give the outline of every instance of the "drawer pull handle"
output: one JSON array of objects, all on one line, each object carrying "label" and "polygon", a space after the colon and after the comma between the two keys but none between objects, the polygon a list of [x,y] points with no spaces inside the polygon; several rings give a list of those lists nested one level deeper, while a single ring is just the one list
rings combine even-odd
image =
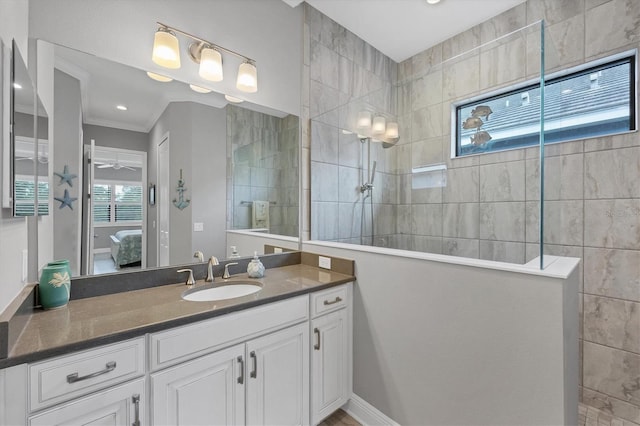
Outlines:
[{"label": "drawer pull handle", "polygon": [[140,394],[136,394],[132,396],[132,402],[134,405],[134,421],[131,426],[141,426],[139,411],[140,398]]},{"label": "drawer pull handle", "polygon": [[252,378],[256,378],[257,376],[257,357],[255,351],[251,351],[250,354],[250,358],[252,358],[253,362],[253,368],[250,374],[251,379]]},{"label": "drawer pull handle", "polygon": [[243,358],[242,356],[238,356],[237,359],[237,361],[240,365],[240,375],[237,379],[237,383],[242,384],[244,383],[244,363]]},{"label": "drawer pull handle", "polygon": [[320,350],[320,345],[321,340],[320,331],[318,328],[314,328],[314,333],[317,338],[317,343],[313,345],[315,350]]},{"label": "drawer pull handle", "polygon": [[108,373],[112,371],[116,368],[116,361],[111,361],[106,364],[105,369],[100,371],[83,376],[78,376],[78,373],[75,373],[67,375],[67,382],[70,384],[81,381],[99,376]]},{"label": "drawer pull handle", "polygon": [[342,300],[343,299],[338,296],[336,296],[335,300],[332,301],[324,300],[324,305],[326,306],[341,302]]}]

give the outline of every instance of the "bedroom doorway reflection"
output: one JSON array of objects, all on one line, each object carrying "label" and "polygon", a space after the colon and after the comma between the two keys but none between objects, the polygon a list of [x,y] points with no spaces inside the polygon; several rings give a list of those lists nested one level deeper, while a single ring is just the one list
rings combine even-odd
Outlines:
[{"label": "bedroom doorway reflection", "polygon": [[87,273],[91,275],[135,270],[146,267],[146,198],[147,176],[147,153],[139,151],[93,146],[87,185],[90,190],[90,201],[85,223],[89,242],[88,246]]}]

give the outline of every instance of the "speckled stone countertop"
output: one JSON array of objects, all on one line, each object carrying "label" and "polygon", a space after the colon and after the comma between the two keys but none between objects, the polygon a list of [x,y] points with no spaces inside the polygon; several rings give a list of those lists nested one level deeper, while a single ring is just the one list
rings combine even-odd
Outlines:
[{"label": "speckled stone countertop", "polygon": [[[355,276],[318,268],[304,264],[267,269],[264,279],[249,279],[246,274],[233,275],[228,281],[257,281],[264,287],[261,291],[247,296],[220,301],[204,302],[185,301],[180,297],[187,288],[184,283],[164,285],[155,287],[75,300],[71,300],[67,306],[56,310],[34,310],[22,332],[9,353],[8,358],[0,360],[0,368],[34,361],[115,342],[157,331],[296,296],[309,293],[333,286],[353,281]],[[215,285],[221,285],[225,282],[217,277]],[[196,286],[203,286],[204,282],[198,281]]]}]

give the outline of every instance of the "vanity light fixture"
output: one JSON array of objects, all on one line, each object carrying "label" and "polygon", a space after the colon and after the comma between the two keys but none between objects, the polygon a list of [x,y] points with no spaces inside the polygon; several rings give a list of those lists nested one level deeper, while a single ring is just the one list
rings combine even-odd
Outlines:
[{"label": "vanity light fixture", "polygon": [[175,33],[169,27],[161,25],[155,33],[152,57],[153,62],[161,66],[172,69],[177,69],[181,67],[179,48],[179,42]]},{"label": "vanity light fixture", "polygon": [[388,122],[386,126],[385,137],[387,139],[394,140],[392,139],[397,139],[399,136],[398,123],[396,122]]},{"label": "vanity light fixture", "polygon": [[161,82],[170,82],[174,79],[170,77],[169,77],[159,74],[152,72],[147,72],[147,75],[152,79]]},{"label": "vanity light fixture", "polygon": [[440,0],[426,0],[427,3],[431,5],[434,5],[440,2]]},{"label": "vanity light fixture", "polygon": [[230,102],[235,103],[240,103],[244,102],[244,100],[233,96],[228,95],[224,95],[225,99]]},{"label": "vanity light fixture", "polygon": [[117,104],[116,109],[123,111],[127,111],[129,109],[126,106],[122,105],[118,105]]},{"label": "vanity light fixture", "polygon": [[169,68],[180,68],[180,61],[179,42],[176,34],[180,34],[192,40],[188,48],[189,57],[199,65],[199,76],[208,81],[218,82],[223,80],[222,53],[233,55],[242,59],[237,76],[236,87],[243,92],[254,93],[258,91],[257,80],[257,70],[255,60],[231,50],[215,44],[201,38],[157,21],[158,29],[155,34],[152,59],[156,64]]},{"label": "vanity light fixture", "polygon": [[210,93],[212,90],[199,86],[191,84],[189,85],[192,90],[198,93],[204,93],[202,94]]}]

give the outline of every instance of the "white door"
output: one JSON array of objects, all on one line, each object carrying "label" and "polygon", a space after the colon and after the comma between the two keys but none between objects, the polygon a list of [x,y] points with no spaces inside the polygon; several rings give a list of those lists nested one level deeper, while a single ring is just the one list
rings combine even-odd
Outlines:
[{"label": "white door", "polygon": [[73,402],[57,406],[37,415],[29,417],[28,422],[30,426],[78,425],[103,426],[114,426],[138,424],[144,424],[145,403],[146,399],[144,393],[144,378],[135,381],[99,392]]},{"label": "white door", "polygon": [[169,227],[170,222],[169,218],[171,201],[170,194],[169,147],[169,139],[167,136],[160,144],[158,150],[158,165],[157,169],[158,173],[158,209],[159,215],[158,220],[159,224],[158,229],[158,266],[166,266],[170,265],[170,255],[169,246],[170,242]]},{"label": "white door", "polygon": [[244,351],[245,345],[241,344],[197,359],[151,375],[152,425],[181,425],[185,426],[206,425],[245,425],[244,411],[245,391]]},{"label": "white door", "polygon": [[304,323],[251,341],[247,343],[247,370],[249,374],[247,381],[247,425],[277,425],[284,426],[309,424],[309,335],[308,324]]},{"label": "white door", "polygon": [[311,357],[311,400],[312,424],[317,424],[344,404],[349,397],[348,393],[349,379],[349,352],[347,326],[347,309],[342,309],[315,319],[311,323],[312,334],[311,339],[312,348]]},{"label": "white door", "polygon": [[86,247],[88,248],[88,254],[85,261],[85,270],[89,275],[93,275],[94,271],[94,250],[95,240],[93,218],[93,197],[94,174],[95,144],[95,140],[91,138],[88,155],[87,176],[87,192],[88,200],[83,205],[86,209],[87,214],[85,223],[87,228],[84,233]]}]

